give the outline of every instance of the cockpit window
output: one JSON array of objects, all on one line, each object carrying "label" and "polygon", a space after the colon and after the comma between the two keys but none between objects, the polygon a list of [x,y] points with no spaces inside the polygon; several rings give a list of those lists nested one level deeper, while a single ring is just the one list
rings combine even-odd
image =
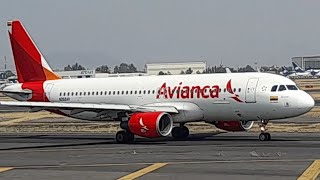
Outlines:
[{"label": "cockpit window", "polygon": [[283,85],[280,85],[279,88],[278,92],[279,91],[285,91],[286,89],[287,88]]},{"label": "cockpit window", "polygon": [[277,89],[278,85],[274,85],[271,89],[271,92],[275,92]]},{"label": "cockpit window", "polygon": [[298,88],[294,85],[286,85],[288,90],[298,90]]}]

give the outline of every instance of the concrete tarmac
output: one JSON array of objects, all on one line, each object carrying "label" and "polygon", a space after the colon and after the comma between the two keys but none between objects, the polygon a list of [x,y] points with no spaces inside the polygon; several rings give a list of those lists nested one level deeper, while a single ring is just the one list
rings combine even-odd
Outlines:
[{"label": "concrete tarmac", "polygon": [[126,145],[114,143],[113,135],[95,134],[11,134],[0,134],[0,179],[51,179],[74,179],[78,180],[97,179],[117,179],[123,177],[127,179],[137,178],[142,179],[181,179],[186,180],[201,179],[297,179],[315,160],[320,159],[320,135],[313,133],[272,133],[273,140],[269,142],[261,142],[257,139],[258,133],[242,133],[200,134],[193,134],[188,140],[174,141],[170,138],[165,138],[152,140],[141,138],[137,138],[135,143]]}]

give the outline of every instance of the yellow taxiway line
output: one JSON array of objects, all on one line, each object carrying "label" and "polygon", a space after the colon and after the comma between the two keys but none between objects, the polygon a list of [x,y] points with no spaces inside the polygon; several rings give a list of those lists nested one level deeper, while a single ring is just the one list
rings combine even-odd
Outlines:
[{"label": "yellow taxiway line", "polygon": [[298,179],[299,180],[315,180],[318,176],[320,172],[320,160],[315,160],[303,173]]},{"label": "yellow taxiway line", "polygon": [[144,175],[151,172],[164,166],[168,164],[169,163],[157,163],[153,164],[149,166],[132,173],[122,177],[117,180],[128,180],[135,179]]},{"label": "yellow taxiway line", "polygon": [[0,167],[0,172],[8,171],[9,170],[14,169],[10,167]]}]

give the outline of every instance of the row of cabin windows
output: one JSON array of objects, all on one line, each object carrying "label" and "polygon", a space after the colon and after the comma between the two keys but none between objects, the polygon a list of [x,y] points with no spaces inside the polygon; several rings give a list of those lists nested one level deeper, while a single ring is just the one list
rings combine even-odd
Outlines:
[{"label": "row of cabin windows", "polygon": [[[155,94],[155,90],[138,90],[140,91],[134,90],[136,91],[103,91],[97,92],[99,91],[93,92],[60,92],[59,96],[80,96],[101,95],[120,95],[137,94]],[[223,92],[225,92],[228,90],[225,88],[224,87]],[[237,90],[235,87],[233,90],[233,92],[236,92]],[[210,92],[214,91],[215,93],[216,89],[213,90],[211,89],[210,88]],[[238,93],[239,92],[241,92],[241,88],[238,88]],[[208,92],[208,88],[207,90],[206,88],[204,92]],[[197,91],[195,88],[194,93],[197,93]],[[181,94],[182,93],[185,91],[181,90]],[[221,88],[220,87],[219,92],[221,92]],[[179,91],[180,90],[175,91],[178,93]],[[161,91],[157,92],[160,93],[160,92]]]}]

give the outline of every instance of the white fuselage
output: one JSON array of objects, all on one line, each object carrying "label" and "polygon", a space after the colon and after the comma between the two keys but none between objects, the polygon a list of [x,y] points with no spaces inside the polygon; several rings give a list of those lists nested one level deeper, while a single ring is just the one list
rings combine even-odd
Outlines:
[{"label": "white fuselage", "polygon": [[[209,122],[220,121],[254,121],[260,119],[272,120],[297,116],[307,112],[313,107],[314,101],[308,94],[301,90],[288,90],[271,92],[271,88],[275,85],[296,85],[290,79],[277,75],[265,73],[230,73],[226,74],[177,75],[128,77],[102,78],[74,79],[52,80],[44,82],[45,94],[50,102],[80,103],[116,104],[139,105],[156,105],[187,106],[201,115],[193,118],[191,113],[184,118],[174,118],[174,122],[180,122],[203,121]],[[97,113],[84,111],[75,113],[71,111],[66,110],[62,112],[67,115],[75,118],[91,120],[107,120],[108,118],[97,117]],[[110,114],[117,113],[109,111]]]}]

